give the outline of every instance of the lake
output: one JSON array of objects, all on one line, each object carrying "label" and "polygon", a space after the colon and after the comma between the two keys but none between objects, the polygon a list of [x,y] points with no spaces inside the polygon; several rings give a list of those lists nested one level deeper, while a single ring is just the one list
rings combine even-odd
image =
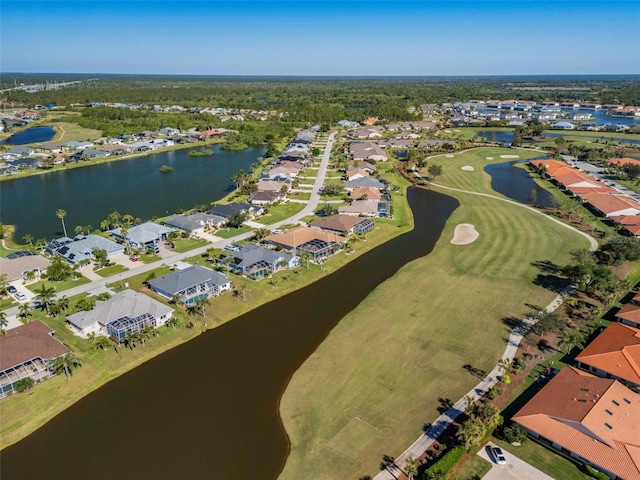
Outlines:
[{"label": "lake", "polygon": [[49,126],[38,126],[34,127],[31,127],[0,142],[0,144],[17,145],[22,145],[40,142],[45,142],[51,140],[55,134],[55,130]]},{"label": "lake", "polygon": [[[2,181],[0,191],[0,220],[5,224],[16,225],[15,240],[20,242],[24,234],[29,233],[35,238],[51,238],[61,233],[61,223],[55,214],[57,209],[67,210],[65,221],[69,234],[78,225],[92,225],[94,229],[114,210],[144,219],[171,214],[180,208],[191,208],[196,205],[215,201],[223,197],[234,188],[231,178],[240,169],[248,170],[263,153],[263,148],[251,148],[238,152],[224,151],[215,146],[214,156],[188,157],[188,148],[128,159],[41,174],[29,177]],[[159,173],[159,168],[166,164],[174,169],[169,173]]]},{"label": "lake", "polygon": [[523,161],[515,162],[514,161],[488,165],[484,169],[491,177],[491,186],[493,190],[521,203],[544,207],[555,207],[555,201],[553,197],[548,191],[541,187],[532,179],[528,170],[515,167],[515,163],[520,163]]},{"label": "lake", "polygon": [[379,284],[389,278],[408,262],[431,252],[447,220],[459,204],[455,199],[432,191],[410,187],[407,195],[415,220],[415,228],[361,256],[337,271],[304,288],[262,306],[155,358],[88,395],[20,442],[3,450],[0,474],[3,480],[90,478],[96,480],[121,476],[138,480],[180,479],[276,479],[283,466],[290,447],[279,416],[279,401],[292,375],[315,350],[339,321],[352,310]]},{"label": "lake", "polygon": [[[508,146],[510,145],[513,138],[513,131],[492,131],[489,130],[485,131],[478,131],[476,135],[490,142],[496,142]],[[593,142],[593,144],[621,143],[640,144],[640,140],[628,138],[616,138],[608,137],[606,132],[590,132],[591,135],[599,139],[597,142]],[[571,135],[571,131],[567,131],[566,133],[551,133],[545,132],[544,136],[550,139],[554,139],[559,137],[563,137],[567,135]]]}]

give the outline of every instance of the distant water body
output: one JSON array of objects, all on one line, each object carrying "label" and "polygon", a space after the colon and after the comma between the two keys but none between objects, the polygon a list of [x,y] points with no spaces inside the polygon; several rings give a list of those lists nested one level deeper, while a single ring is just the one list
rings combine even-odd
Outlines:
[{"label": "distant water body", "polygon": [[[58,208],[68,211],[65,223],[70,234],[77,225],[96,227],[114,210],[144,219],[175,213],[178,208],[188,209],[200,204],[212,202],[220,199],[234,188],[231,178],[240,169],[248,170],[263,153],[263,148],[251,148],[238,152],[223,151],[216,147],[213,156],[188,157],[189,149],[177,150],[124,160],[41,174],[29,177],[3,181],[0,188],[0,220],[5,224],[16,225],[15,238],[19,243],[25,234],[31,234],[35,238],[52,238],[61,232],[61,224],[55,213]],[[169,173],[160,173],[159,168],[166,164],[174,169]]]},{"label": "distant water body", "polygon": [[51,140],[55,134],[55,130],[49,126],[38,126],[34,127],[31,127],[0,142],[0,144],[15,145],[24,145],[39,142],[45,142]]}]

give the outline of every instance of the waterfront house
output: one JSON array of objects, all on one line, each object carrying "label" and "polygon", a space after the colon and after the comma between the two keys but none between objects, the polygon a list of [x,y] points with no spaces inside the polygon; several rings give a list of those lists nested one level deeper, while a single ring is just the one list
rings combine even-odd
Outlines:
[{"label": "waterfront house", "polygon": [[614,321],[590,343],[575,359],[578,367],[600,376],[619,380],[629,386],[640,387],[640,329]]},{"label": "waterfront house", "polygon": [[197,212],[184,215],[175,215],[163,221],[163,224],[196,234],[203,233],[207,226],[215,228],[219,228],[225,224],[227,220],[226,218],[216,215],[200,212]]},{"label": "waterfront house", "polygon": [[375,223],[368,218],[363,218],[340,214],[336,214],[319,220],[313,221],[309,224],[311,228],[318,229],[327,232],[347,237],[354,234],[364,234],[370,231],[375,227]]},{"label": "waterfront house", "polygon": [[16,391],[16,382],[30,377],[35,384],[55,375],[49,367],[50,362],[69,353],[69,349],[53,336],[54,331],[49,327],[40,321],[36,320],[9,330],[0,337],[0,382],[0,399]]},{"label": "waterfront house", "polygon": [[48,259],[32,251],[15,251],[5,257],[0,258],[0,272],[6,276],[7,281],[26,280],[32,276],[36,280],[43,274],[51,263]]},{"label": "waterfront house", "polygon": [[293,269],[299,265],[299,257],[282,251],[278,251],[264,248],[254,244],[247,244],[242,246],[238,249],[230,252],[223,252],[217,260],[218,265],[223,265],[236,273],[256,280],[283,269]]},{"label": "waterfront house", "polygon": [[349,205],[337,207],[340,214],[347,215],[370,217],[375,217],[379,216],[379,200],[375,199],[368,199],[364,200],[355,200]]},{"label": "waterfront house", "polygon": [[278,192],[270,191],[260,191],[250,194],[247,201],[253,205],[270,205],[277,202],[286,201],[286,193],[277,191]]},{"label": "waterfront house", "polygon": [[244,213],[250,216],[257,216],[261,215],[265,212],[261,207],[249,204],[250,203],[235,202],[228,204],[217,204],[207,211],[207,213],[228,219],[233,215],[237,213]]},{"label": "waterfront house", "polygon": [[572,123],[564,121],[560,121],[552,124],[551,127],[552,129],[556,129],[571,130],[575,129],[575,125]]},{"label": "waterfront house", "polygon": [[179,298],[180,303],[191,306],[203,299],[207,299],[219,295],[223,292],[231,289],[231,282],[229,278],[220,273],[199,265],[195,265],[151,280],[148,283],[150,289],[159,295],[168,300],[175,298]]},{"label": "waterfront house", "polygon": [[84,236],[79,235],[73,239],[66,237],[62,237],[50,241],[47,246],[46,250],[50,253],[60,256],[70,263],[75,264],[81,261],[93,259],[93,253],[94,249],[98,249],[106,251],[108,257],[112,257],[116,255],[124,253],[124,246],[100,236],[91,234]]},{"label": "waterfront house", "polygon": [[513,416],[513,420],[541,442],[560,451],[581,463],[587,464],[614,479],[640,480],[640,458],[638,454],[638,433],[640,429],[640,394],[633,392],[616,380],[597,377],[589,373],[568,366],[563,369]]},{"label": "waterfront house", "polygon": [[299,255],[308,254],[313,261],[320,261],[341,249],[347,238],[338,235],[303,226],[299,226],[278,234],[269,235],[263,239],[263,243],[274,246],[276,249],[280,249],[290,252],[294,255]]},{"label": "waterfront house", "polygon": [[126,237],[122,235],[122,228],[119,227],[109,232],[113,237],[128,244],[134,248],[143,250],[149,248],[157,250],[157,245],[162,241],[166,241],[170,233],[177,230],[174,228],[168,227],[151,222],[147,222],[130,227],[126,233]]},{"label": "waterfront house", "polygon": [[386,185],[378,179],[370,177],[364,177],[351,181],[345,182],[345,188],[347,192],[351,192],[354,188],[365,187],[375,188],[379,190],[382,190],[386,188]]},{"label": "waterfront house", "polygon": [[73,333],[78,336],[86,338],[91,334],[107,336],[113,338],[117,343],[121,343],[128,333],[132,334],[142,331],[146,327],[157,328],[165,324],[173,316],[173,309],[141,293],[128,289],[113,295],[110,299],[103,301],[98,301],[93,309],[88,311],[81,311],[67,316],[66,321]]},{"label": "waterfront house", "polygon": [[286,191],[288,188],[288,183],[280,182],[272,180],[259,180],[257,184],[258,191],[266,191],[275,192]]},{"label": "waterfront house", "polygon": [[16,147],[6,151],[4,155],[5,157],[14,158],[29,157],[35,155],[35,149],[28,147]]}]

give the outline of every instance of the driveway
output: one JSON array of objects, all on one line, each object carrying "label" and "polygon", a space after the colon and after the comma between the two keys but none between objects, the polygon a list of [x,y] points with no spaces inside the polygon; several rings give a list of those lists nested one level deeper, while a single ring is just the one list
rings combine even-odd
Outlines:
[{"label": "driveway", "polygon": [[479,456],[491,463],[492,467],[490,471],[483,477],[483,480],[555,480],[547,475],[523,461],[508,451],[501,447],[507,461],[507,465],[498,465],[488,456],[487,447],[494,444],[488,443],[486,447],[482,448],[478,453]]}]

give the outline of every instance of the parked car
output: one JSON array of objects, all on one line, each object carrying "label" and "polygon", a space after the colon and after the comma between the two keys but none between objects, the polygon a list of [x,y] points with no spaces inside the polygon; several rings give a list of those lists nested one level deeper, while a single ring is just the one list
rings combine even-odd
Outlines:
[{"label": "parked car", "polygon": [[15,298],[19,301],[21,301],[26,300],[26,296],[25,294],[21,292],[18,292],[14,294]]},{"label": "parked car", "polygon": [[507,462],[503,452],[500,447],[494,446],[489,446],[489,452],[494,462],[499,465],[505,465]]},{"label": "parked car", "polygon": [[16,287],[10,285],[7,287],[7,291],[11,294],[15,294],[17,291]]}]

